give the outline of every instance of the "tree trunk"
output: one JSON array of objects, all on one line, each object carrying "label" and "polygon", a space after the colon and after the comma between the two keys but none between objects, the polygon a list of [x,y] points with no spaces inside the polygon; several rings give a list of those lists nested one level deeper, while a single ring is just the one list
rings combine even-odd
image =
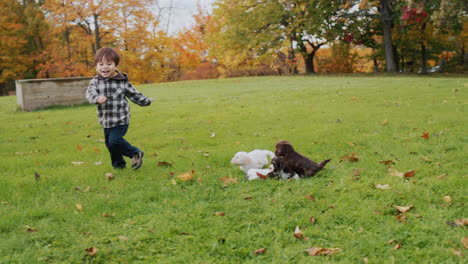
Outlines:
[{"label": "tree trunk", "polygon": [[425,41],[425,35],[426,23],[424,22],[421,27],[420,45],[421,49],[421,74],[427,74],[427,57]]},{"label": "tree trunk", "polygon": [[94,14],[94,18],[95,34],[95,45],[96,51],[100,49],[101,47],[101,38],[99,28],[99,24],[98,19],[99,15],[98,14]]},{"label": "tree trunk", "polygon": [[392,12],[391,7],[393,0],[380,0],[380,6],[378,9],[379,13],[380,13],[383,24],[385,55],[386,64],[387,72],[397,72],[397,65],[395,59],[393,47],[392,34]]},{"label": "tree trunk", "polygon": [[315,51],[313,51],[309,54],[307,54],[307,52],[304,54],[305,66],[306,73],[315,73],[314,63],[313,62],[315,54]]}]

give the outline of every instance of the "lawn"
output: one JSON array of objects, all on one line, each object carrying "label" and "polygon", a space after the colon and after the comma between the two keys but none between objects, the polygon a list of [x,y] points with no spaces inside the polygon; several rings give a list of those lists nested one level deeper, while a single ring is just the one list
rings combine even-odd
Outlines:
[{"label": "lawn", "polygon": [[[132,121],[126,138],[145,152],[143,167],[138,170],[112,170],[94,106],[57,107],[31,112],[17,110],[15,97],[0,97],[0,263],[467,263],[467,209],[468,77],[374,76],[350,76],[260,77],[166,83],[137,86],[146,95],[156,99],[151,107],[132,106]],[[236,152],[257,149],[274,150],[275,143],[283,139],[290,141],[298,152],[316,161],[332,158],[325,169],[312,178],[291,181],[265,180],[247,181],[242,171],[229,162]]]}]

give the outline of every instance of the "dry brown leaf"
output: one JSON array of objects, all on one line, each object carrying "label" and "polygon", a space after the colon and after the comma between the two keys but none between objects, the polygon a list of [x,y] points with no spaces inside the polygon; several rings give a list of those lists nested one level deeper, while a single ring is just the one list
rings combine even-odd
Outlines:
[{"label": "dry brown leaf", "polygon": [[253,253],[254,255],[258,255],[263,254],[267,252],[267,249],[266,248],[262,248],[257,250],[256,249]]},{"label": "dry brown leaf", "polygon": [[79,145],[77,145],[76,148],[78,151],[82,151],[84,149]]},{"label": "dry brown leaf", "polygon": [[296,226],[294,233],[294,237],[299,238],[297,239],[303,238],[303,233],[300,229],[299,226]]},{"label": "dry brown leaf", "polygon": [[25,231],[32,233],[37,233],[38,231],[38,229],[33,228],[29,228]]},{"label": "dry brown leaf", "polygon": [[317,220],[316,219],[314,216],[311,216],[309,219],[309,223],[311,224],[315,224]]},{"label": "dry brown leaf", "polygon": [[311,256],[326,255],[333,255],[338,253],[342,251],[342,249],[340,248],[326,248],[318,247],[314,247],[312,248],[304,250]]},{"label": "dry brown leaf", "polygon": [[98,251],[98,249],[94,247],[91,247],[84,250],[87,252],[88,252],[89,255],[92,256],[96,255]]},{"label": "dry brown leaf", "polygon": [[429,133],[427,132],[423,132],[423,135],[420,136],[425,139],[429,139]]},{"label": "dry brown leaf", "polygon": [[378,162],[386,165],[391,165],[389,164],[396,165],[394,164],[396,163],[391,160],[383,160]]},{"label": "dry brown leaf", "polygon": [[224,212],[217,212],[213,213],[214,215],[219,216],[225,216]]},{"label": "dry brown leaf", "polygon": [[405,178],[409,178],[414,177],[415,173],[415,170],[413,170],[403,173],[404,172],[399,172],[395,169],[391,168],[388,169],[390,175],[399,177],[403,179]]},{"label": "dry brown leaf", "polygon": [[401,248],[401,244],[397,244],[392,248],[395,250],[397,250]]},{"label": "dry brown leaf", "polygon": [[466,250],[467,248],[468,250],[468,237],[463,237],[461,240],[461,242]]},{"label": "dry brown leaf", "polygon": [[225,177],[218,179],[221,181],[225,183],[225,184],[229,183],[233,183],[238,184],[238,182],[237,178],[235,178],[224,176]]},{"label": "dry brown leaf", "polygon": [[244,200],[250,200],[254,198],[250,196],[249,196],[245,197],[244,196]]},{"label": "dry brown leaf", "polygon": [[390,189],[390,185],[388,184],[382,184],[384,185],[380,184],[377,184],[376,186],[375,184],[375,188],[379,189],[386,190]]},{"label": "dry brown leaf", "polygon": [[312,201],[316,201],[316,200],[313,196],[309,195],[307,195],[304,197]]},{"label": "dry brown leaf", "polygon": [[463,255],[460,249],[461,248],[455,248],[457,249],[452,249],[453,254],[457,256],[462,257]]},{"label": "dry brown leaf", "polygon": [[346,161],[352,162],[356,162],[360,159],[357,157],[357,153],[354,152],[350,155],[352,156],[347,156],[341,157],[343,158],[339,161],[341,162]]},{"label": "dry brown leaf", "polygon": [[172,163],[164,161],[159,161],[161,162],[158,162],[157,166],[162,167],[171,167],[172,165]]},{"label": "dry brown leaf", "polygon": [[398,211],[402,213],[406,213],[408,211],[412,208],[414,207],[412,206],[394,206]]},{"label": "dry brown leaf", "polygon": [[72,161],[71,164],[76,165],[81,165],[85,164],[85,162],[79,161]]},{"label": "dry brown leaf", "polygon": [[188,173],[184,173],[178,176],[176,176],[180,179],[178,180],[185,181],[192,181],[194,176],[194,172],[196,171],[192,170],[192,171]]},{"label": "dry brown leaf", "polygon": [[111,173],[106,173],[105,175],[105,179],[109,180],[113,180],[114,179],[114,175]]},{"label": "dry brown leaf", "polygon": [[79,203],[76,204],[76,209],[81,212],[82,210],[83,212],[83,206]]},{"label": "dry brown leaf", "polygon": [[383,126],[387,125],[388,124],[388,120],[386,119],[382,121],[381,124]]},{"label": "dry brown leaf", "polygon": [[457,219],[453,222],[458,226],[464,226],[468,225],[468,218],[463,218],[465,219]]}]

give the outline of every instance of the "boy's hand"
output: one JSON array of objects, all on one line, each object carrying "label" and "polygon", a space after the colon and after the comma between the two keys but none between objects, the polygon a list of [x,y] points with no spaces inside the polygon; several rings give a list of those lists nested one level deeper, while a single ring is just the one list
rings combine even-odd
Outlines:
[{"label": "boy's hand", "polygon": [[97,102],[100,104],[102,104],[106,102],[107,101],[107,97],[105,96],[101,96],[99,97]]}]

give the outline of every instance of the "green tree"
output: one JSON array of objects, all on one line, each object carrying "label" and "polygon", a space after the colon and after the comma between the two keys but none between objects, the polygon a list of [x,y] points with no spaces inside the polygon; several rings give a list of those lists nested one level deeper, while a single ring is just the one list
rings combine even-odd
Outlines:
[{"label": "green tree", "polygon": [[301,54],[304,58],[306,66],[306,72],[311,73],[315,72],[314,65],[314,57],[317,51],[329,41],[336,39],[341,33],[342,21],[339,20],[339,15],[345,7],[345,1],[319,0],[217,0],[214,12],[215,19],[220,20],[220,39],[218,49],[225,50],[235,50],[242,54],[250,54],[246,57],[256,57],[266,54],[275,54],[287,43],[291,49]]}]

